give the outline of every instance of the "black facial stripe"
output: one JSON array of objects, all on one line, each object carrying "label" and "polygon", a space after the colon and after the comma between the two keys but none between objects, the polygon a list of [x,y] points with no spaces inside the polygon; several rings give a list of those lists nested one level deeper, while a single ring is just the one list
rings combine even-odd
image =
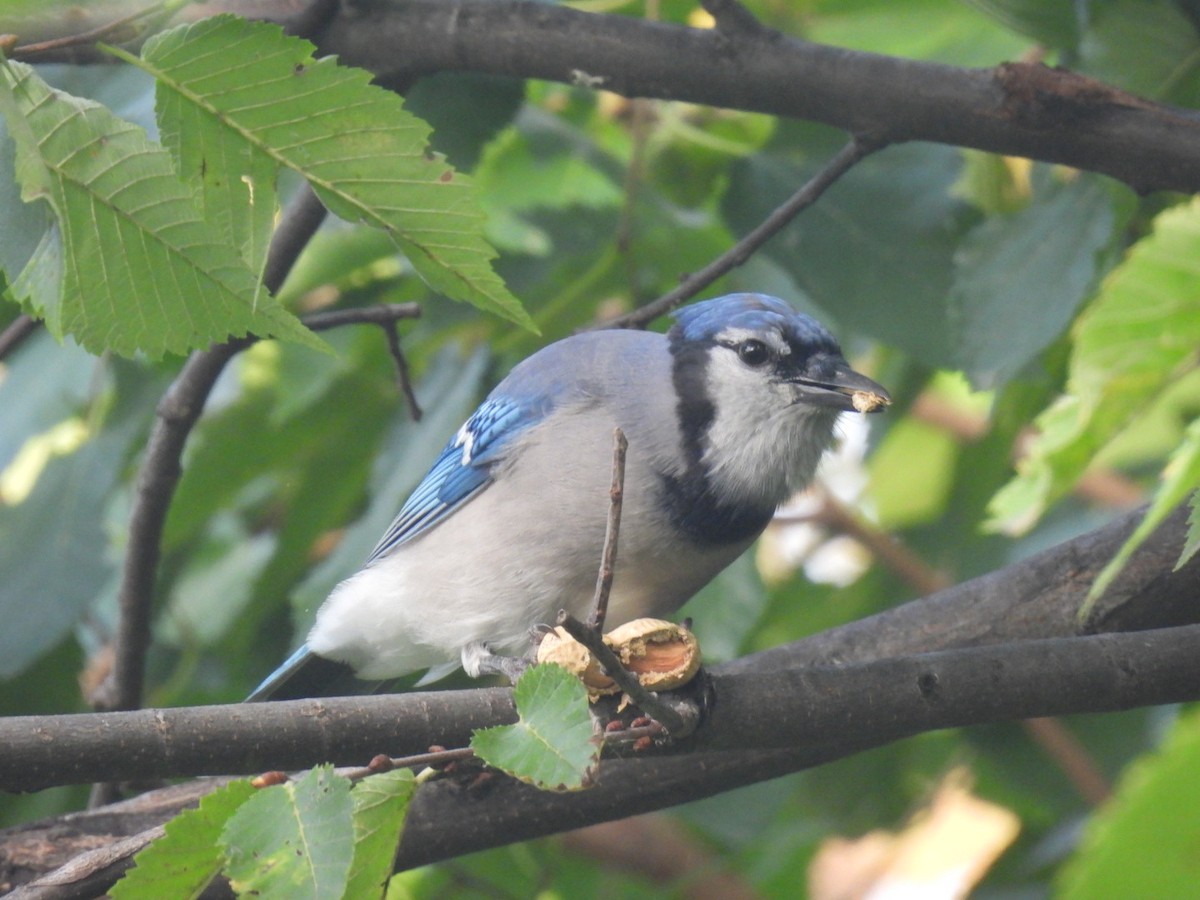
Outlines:
[{"label": "black facial stripe", "polygon": [[676,397],[676,411],[688,471],[700,467],[703,450],[703,439],[716,413],[708,393],[707,382],[708,354],[714,344],[708,343],[684,342],[678,333],[671,333],[669,345],[673,360],[672,369],[672,379]]},{"label": "black facial stripe", "polygon": [[699,545],[720,545],[745,541],[761,532],[773,514],[774,508],[720,503],[711,488],[708,471],[702,460],[705,436],[715,417],[715,408],[708,393],[707,372],[710,352],[717,345],[712,342],[683,342],[677,334],[671,334],[670,347],[673,358],[672,379],[677,398],[676,411],[685,459],[685,467],[682,475],[659,473],[664,506],[672,523]]},{"label": "black facial stripe", "polygon": [[722,504],[715,498],[703,469],[695,468],[687,471],[682,477],[660,474],[664,504],[672,523],[698,545],[725,545],[750,540],[764,530],[774,513],[774,507],[761,507],[744,504]]}]

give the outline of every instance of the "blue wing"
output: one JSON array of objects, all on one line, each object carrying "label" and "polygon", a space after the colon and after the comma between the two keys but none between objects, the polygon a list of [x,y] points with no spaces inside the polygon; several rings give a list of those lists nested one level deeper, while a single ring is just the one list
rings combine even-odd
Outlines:
[{"label": "blue wing", "polygon": [[447,444],[429,472],[413,492],[370,555],[366,564],[370,565],[399,545],[411,540],[430,529],[457,510],[491,482],[492,465],[500,458],[505,447],[514,437],[544,418],[550,404],[523,403],[508,397],[488,397]]}]

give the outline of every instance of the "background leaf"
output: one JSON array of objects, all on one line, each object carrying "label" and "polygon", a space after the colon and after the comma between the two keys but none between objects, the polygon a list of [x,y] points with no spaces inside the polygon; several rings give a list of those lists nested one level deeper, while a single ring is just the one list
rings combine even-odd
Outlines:
[{"label": "background leaf", "polygon": [[1179,719],[1161,751],[1139,761],[1125,774],[1113,798],[1090,823],[1080,852],[1063,871],[1058,896],[1066,900],[1102,897],[1151,896],[1158,898],[1185,898],[1193,894],[1198,872],[1194,850],[1200,838],[1200,826],[1194,813],[1200,801],[1200,781],[1194,777],[1200,766],[1200,716],[1195,711]]},{"label": "background leaf", "polygon": [[970,232],[959,247],[949,302],[961,367],[978,389],[989,389],[1005,383],[1062,333],[1099,278],[1104,251],[1112,246],[1124,223],[1116,215],[1109,190],[1097,177],[1078,176],[1066,184],[1046,184],[1037,190],[1029,206],[1009,216],[992,216]]}]

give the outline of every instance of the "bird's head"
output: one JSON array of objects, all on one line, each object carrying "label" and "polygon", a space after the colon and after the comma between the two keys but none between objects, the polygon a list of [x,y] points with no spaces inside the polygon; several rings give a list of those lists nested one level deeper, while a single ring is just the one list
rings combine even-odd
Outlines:
[{"label": "bird's head", "polygon": [[737,501],[777,504],[810,481],[819,458],[832,441],[837,415],[844,411],[874,412],[892,402],[885,388],[850,367],[832,335],[812,317],[798,312],[783,300],[762,294],[740,293],[701,302],[680,310],[668,335],[682,431],[691,461],[702,466],[714,487]]}]

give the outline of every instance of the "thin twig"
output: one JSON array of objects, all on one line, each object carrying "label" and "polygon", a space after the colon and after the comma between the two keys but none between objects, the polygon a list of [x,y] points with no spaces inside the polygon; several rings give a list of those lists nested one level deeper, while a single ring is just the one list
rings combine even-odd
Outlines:
[{"label": "thin twig", "polygon": [[603,632],[614,575],[623,502],[625,467],[628,442],[623,431],[619,427],[614,429],[613,440],[612,472],[609,496],[610,501],[601,562],[598,573],[591,613],[586,624],[599,635]]},{"label": "thin twig", "polygon": [[41,326],[42,321],[27,314],[21,314],[0,333],[0,360],[5,359]]},{"label": "thin twig", "polygon": [[400,345],[396,324],[402,319],[419,317],[422,311],[417,303],[386,304],[369,307],[324,311],[301,317],[304,324],[315,332],[351,324],[374,324],[379,326],[384,333],[389,351],[397,370],[399,387],[407,403],[413,421],[420,421],[423,413],[417,400],[406,358]]},{"label": "thin twig", "polygon": [[423,768],[433,766],[442,766],[452,763],[477,758],[474,750],[468,747],[461,748],[432,750],[430,752],[402,757],[390,757],[382,755],[373,759],[368,766],[360,767],[336,768],[335,772],[353,781],[357,781],[374,774],[399,768]]},{"label": "thin twig", "polygon": [[398,384],[408,406],[411,418],[415,422],[419,422],[424,414],[416,397],[406,357],[402,349],[395,321],[380,325],[384,333],[388,349],[397,370]]},{"label": "thin twig", "polygon": [[603,641],[600,634],[564,611],[560,611],[556,624],[564,629],[577,641],[586,646],[605,671],[642,711],[660,723],[676,738],[685,736],[686,723],[683,717],[654,694],[643,687],[637,677],[623,666],[614,652]]},{"label": "thin twig", "polygon": [[421,314],[420,305],[414,302],[396,304],[383,304],[365,307],[329,310],[311,313],[300,317],[304,325],[314,331],[324,331],[343,326],[361,324],[384,326],[391,325],[403,319],[419,318]]},{"label": "thin twig", "polygon": [[775,210],[757,227],[720,256],[698,271],[683,278],[679,286],[651,302],[628,313],[600,324],[598,328],[641,328],[695,295],[718,279],[742,264],[755,252],[806,208],[811,205],[838,179],[866,156],[882,147],[884,143],[869,137],[859,135],[854,137],[814,176],[784,203]]},{"label": "thin twig", "polygon": [[81,33],[14,47],[9,51],[8,56],[13,59],[25,59],[43,53],[85,45],[93,44],[111,36],[127,26],[131,25],[141,19],[164,13],[164,3],[159,2],[152,5]]}]

